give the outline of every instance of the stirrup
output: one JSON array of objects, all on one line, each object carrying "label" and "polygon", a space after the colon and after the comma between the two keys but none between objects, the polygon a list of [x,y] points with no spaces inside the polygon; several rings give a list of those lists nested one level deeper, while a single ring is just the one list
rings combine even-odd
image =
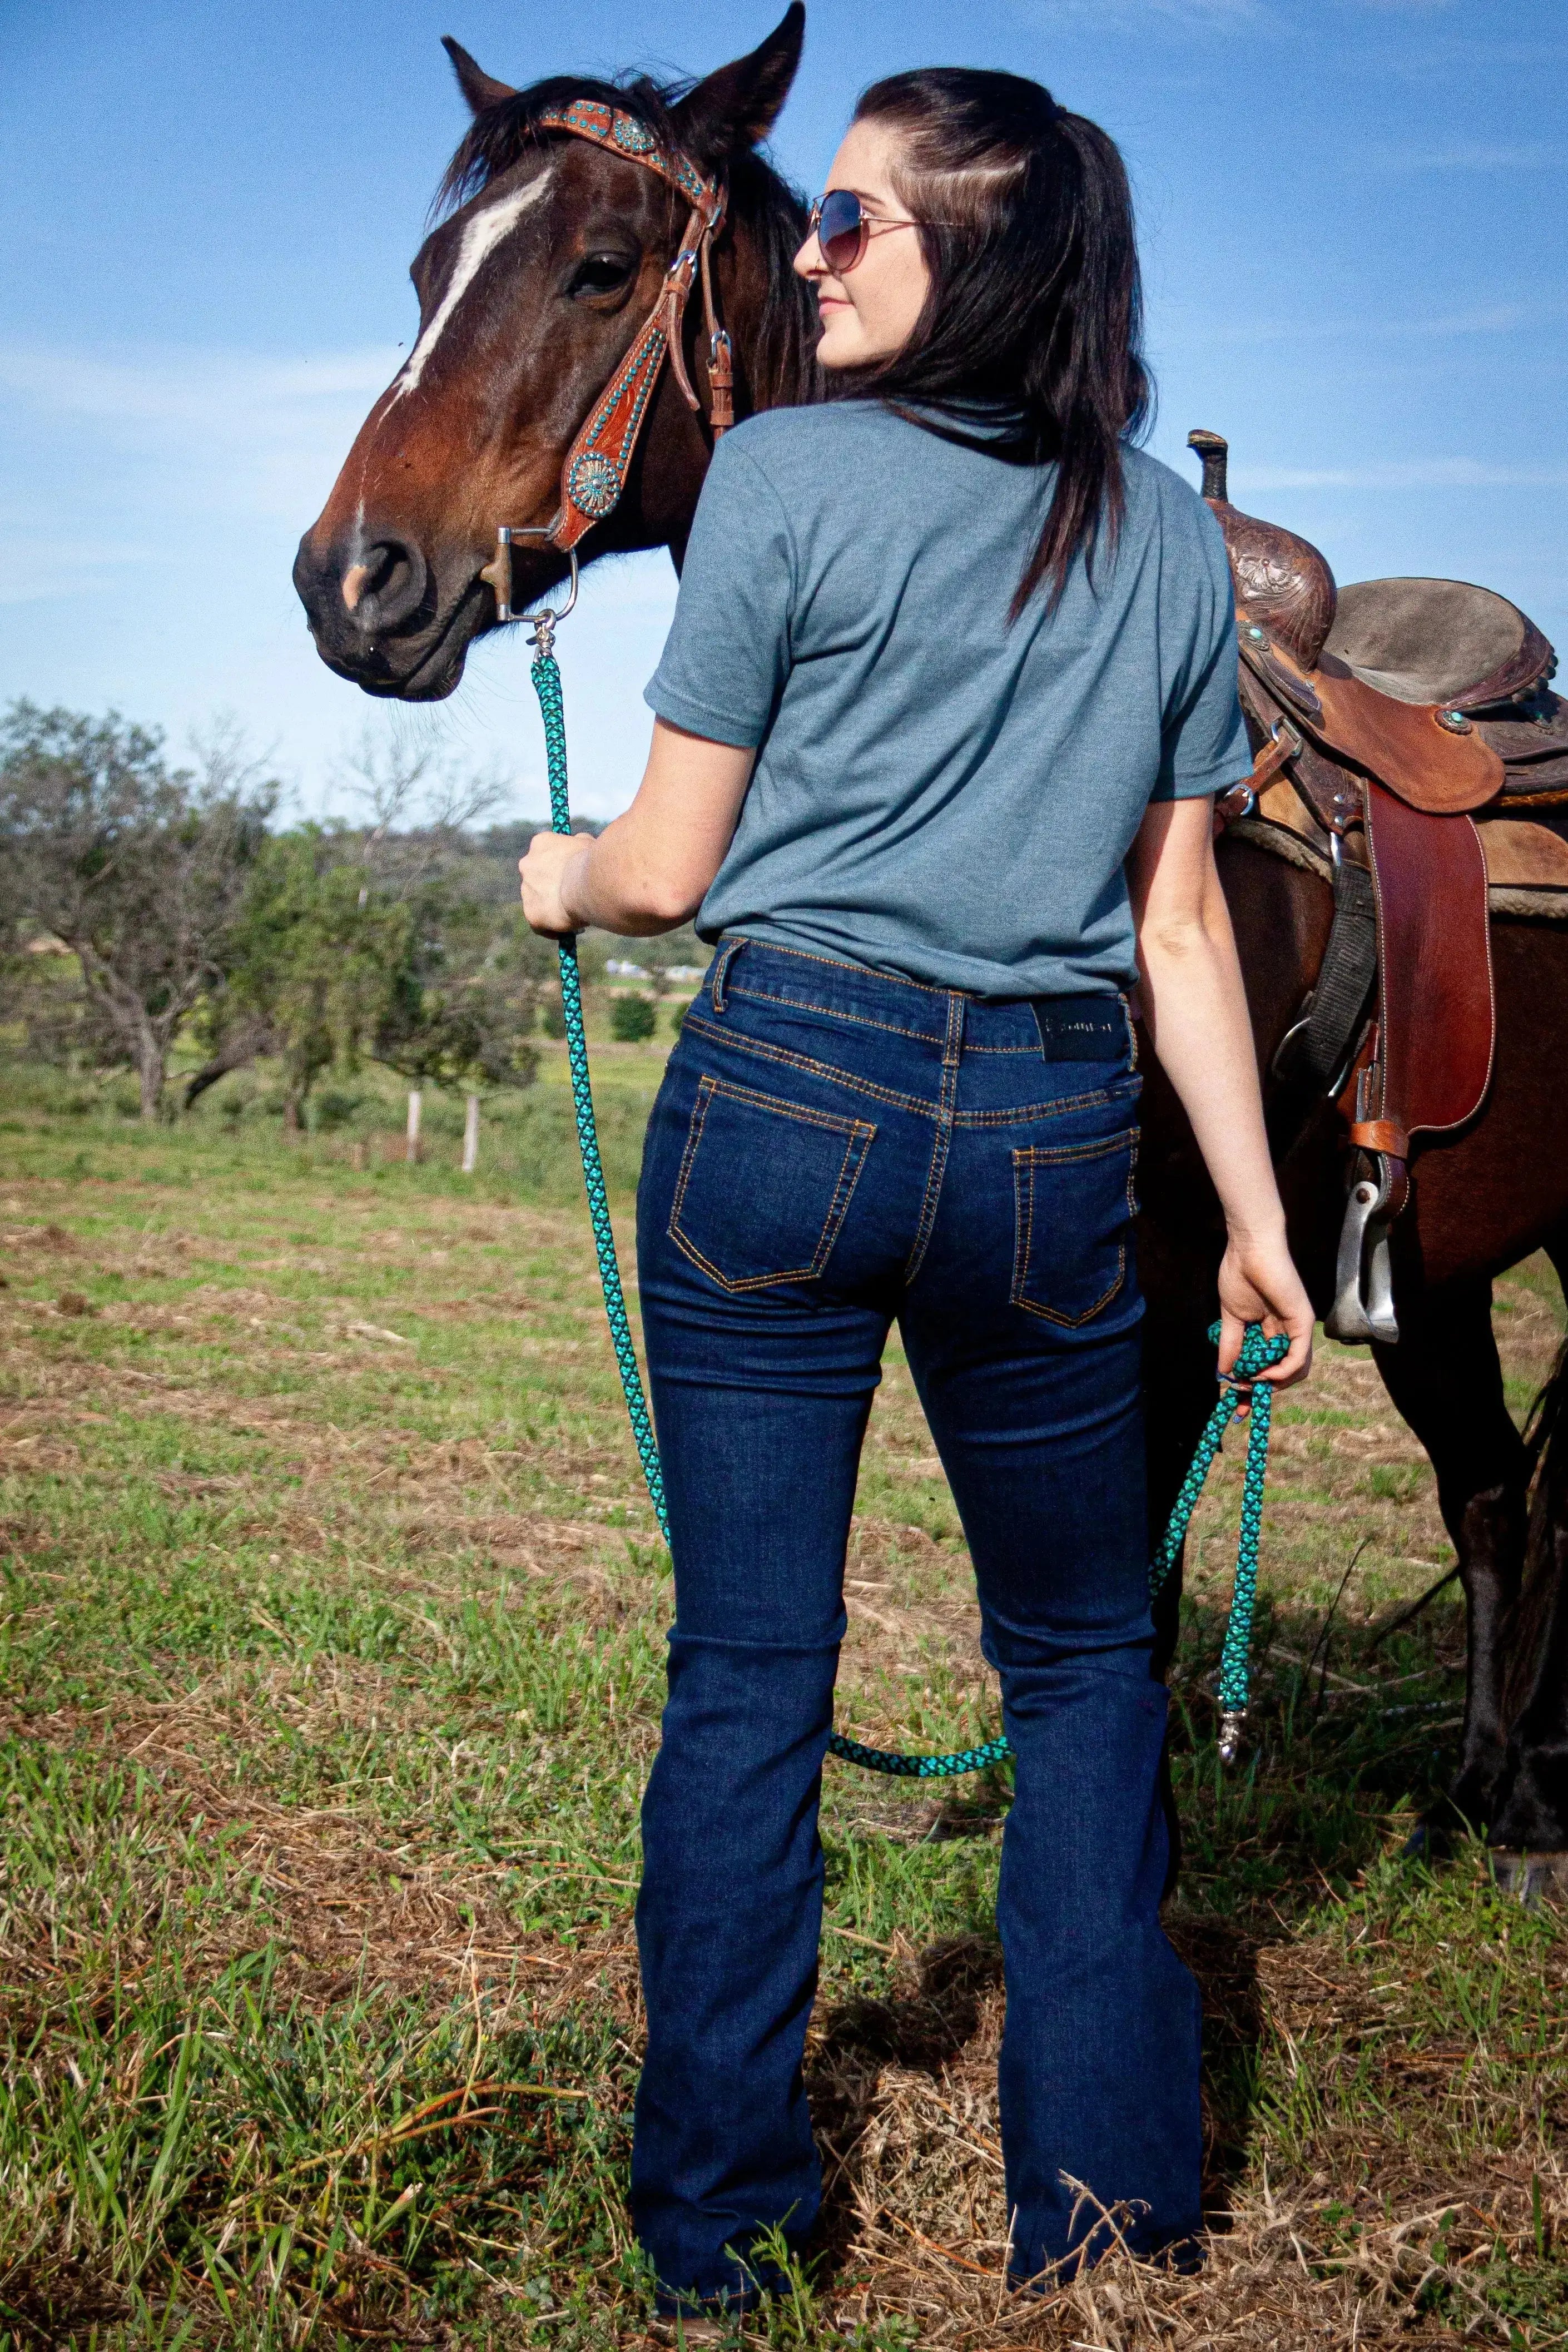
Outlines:
[{"label": "stirrup", "polygon": [[1397,1344],[1399,1334],[1394,1302],[1389,1240],[1391,1175],[1386,1157],[1375,1154],[1378,1180],[1363,1178],[1352,1188],[1338,1245],[1334,1304],[1323,1325],[1328,1336],[1351,1345],[1374,1341],[1385,1345]]}]

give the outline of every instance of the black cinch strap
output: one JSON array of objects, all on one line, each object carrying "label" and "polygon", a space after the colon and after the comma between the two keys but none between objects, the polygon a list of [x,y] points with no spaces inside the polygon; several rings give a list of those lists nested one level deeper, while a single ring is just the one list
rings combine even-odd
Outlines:
[{"label": "black cinch strap", "polygon": [[1301,1062],[1321,1088],[1327,1089],[1345,1069],[1376,973],[1376,912],[1372,875],[1368,869],[1342,859],[1334,873],[1334,911],[1331,928],[1304,1029],[1300,1034],[1297,1049]]}]

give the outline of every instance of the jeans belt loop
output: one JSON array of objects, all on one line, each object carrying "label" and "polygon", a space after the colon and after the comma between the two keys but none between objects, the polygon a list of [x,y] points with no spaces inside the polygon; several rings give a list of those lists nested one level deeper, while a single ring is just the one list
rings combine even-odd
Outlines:
[{"label": "jeans belt loop", "polygon": [[1137,1033],[1133,1016],[1130,992],[1123,990],[1118,993],[1126,1027],[1128,1043],[1130,1070],[1136,1072],[1139,1066],[1139,1052]]},{"label": "jeans belt loop", "polygon": [[710,976],[710,997],[715,1014],[721,1015],[725,1009],[725,984],[731,965],[745,943],[743,939],[738,938],[722,943],[715,959]]}]

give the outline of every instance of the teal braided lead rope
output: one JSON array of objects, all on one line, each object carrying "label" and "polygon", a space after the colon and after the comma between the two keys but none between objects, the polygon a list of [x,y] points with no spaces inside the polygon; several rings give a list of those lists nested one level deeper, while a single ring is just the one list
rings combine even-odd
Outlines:
[{"label": "teal braided lead rope", "polygon": [[[657,1442],[638,1367],[622,1287],[594,1113],[575,940],[559,942],[561,989],[577,1134],[607,1321],[640,1464],[660,1530],[669,1542],[668,1511]],[[1222,1711],[1220,1751],[1226,1763],[1233,1760],[1247,1698],[1259,1535],[1272,1397],[1267,1383],[1253,1389],[1236,1581],[1221,1664],[1219,1696]],[[535,621],[536,651],[531,668],[544,729],[552,831],[571,832],[563,692],[549,616]],[[1005,1735],[965,1750],[922,1756],[874,1748],[833,1730],[828,1748],[844,1760],[883,1775],[926,1780],[964,1775],[999,1764],[1013,1752]],[[1210,1416],[1150,1570],[1151,1593],[1157,1593],[1176,1559],[1207,1475],[1241,1396],[1228,1386]],[[1268,1340],[1256,1324],[1247,1328],[1234,1375],[1244,1382],[1282,1359],[1289,1344],[1282,1338]]]},{"label": "teal braided lead rope", "polygon": [[874,1748],[833,1730],[828,1742],[830,1751],[845,1760],[886,1776],[926,1780],[961,1776],[991,1768],[1005,1759],[1012,1752],[1005,1734],[979,1747],[945,1754],[921,1755]]},{"label": "teal braided lead rope", "polygon": [[[668,1512],[658,1447],[634,1347],[620,1276],[597,1137],[589,1074],[575,940],[569,937],[559,941],[560,978],[577,1136],[607,1320],[631,1425],[649,1496],[667,1546],[669,1540]],[[543,719],[552,830],[558,834],[571,833],[562,683],[547,628],[539,628],[531,672]]]},{"label": "teal braided lead rope", "polygon": [[[1249,1422],[1236,1570],[1217,1686],[1221,1716],[1219,1754],[1226,1765],[1235,1761],[1249,1696],[1251,1649],[1262,1513],[1273,1398],[1272,1387],[1256,1376],[1282,1360],[1290,1344],[1283,1334],[1269,1339],[1257,1324],[1247,1327],[1231,1381],[1251,1383]],[[1240,1408],[1243,1390],[1227,1384],[1209,1417],[1150,1570],[1152,1597],[1158,1593],[1178,1556],[1205,1479],[1229,1423]],[[1216,1322],[1207,1335],[1217,1345],[1220,1327]]]}]

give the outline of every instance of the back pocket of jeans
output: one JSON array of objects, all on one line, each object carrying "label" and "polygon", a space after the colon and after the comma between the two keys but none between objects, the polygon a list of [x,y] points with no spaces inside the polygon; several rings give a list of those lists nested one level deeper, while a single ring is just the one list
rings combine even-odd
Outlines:
[{"label": "back pocket of jeans", "polygon": [[1126,1283],[1129,1224],[1138,1207],[1133,1190],[1137,1132],[1130,1128],[1115,1135],[1081,1143],[1014,1150],[1016,1246],[1011,1300],[1026,1311],[1066,1328],[1081,1327],[1105,1309]]},{"label": "back pocket of jeans", "polygon": [[705,1076],[700,1079],[668,1230],[687,1256],[724,1288],[736,1292],[815,1278],[822,1273],[837,1237],[876,1128],[866,1122],[825,1113]]}]

